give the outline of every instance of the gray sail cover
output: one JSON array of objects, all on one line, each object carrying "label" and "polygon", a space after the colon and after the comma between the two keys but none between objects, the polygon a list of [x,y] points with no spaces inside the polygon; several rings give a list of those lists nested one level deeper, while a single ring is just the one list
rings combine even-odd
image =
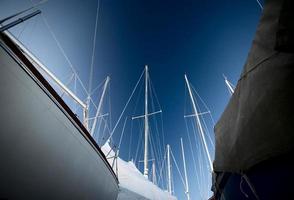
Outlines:
[{"label": "gray sail cover", "polygon": [[285,153],[289,153],[293,149],[294,139],[294,133],[293,129],[294,125],[294,57],[294,17],[293,0],[267,0],[265,4],[263,11],[252,46],[234,93],[220,119],[215,127],[216,145],[214,167],[214,171],[222,171],[239,173],[249,169],[260,162]]}]

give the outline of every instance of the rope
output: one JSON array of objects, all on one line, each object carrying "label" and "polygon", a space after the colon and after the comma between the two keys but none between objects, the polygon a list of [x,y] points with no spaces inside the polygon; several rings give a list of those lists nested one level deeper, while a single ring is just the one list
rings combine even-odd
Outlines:
[{"label": "rope", "polygon": [[190,85],[192,89],[196,94],[200,100],[203,105],[204,105],[205,109],[209,111],[209,113],[211,120],[213,124],[214,127],[215,123],[215,120],[214,120],[210,111],[210,110],[207,105],[198,93],[192,84],[190,84]]},{"label": "rope", "polygon": [[259,0],[256,0],[256,1],[260,7],[262,10],[263,8],[263,7]]},{"label": "rope", "polygon": [[[163,158],[162,149],[160,148],[165,146],[165,144],[161,144],[160,135],[158,127],[157,120],[156,121],[154,117],[153,120],[153,121],[155,125],[155,132],[157,133],[158,139],[156,140],[156,144],[158,148],[158,152],[157,152],[159,156],[157,157],[159,158],[158,161],[159,161],[158,163],[162,162]],[[153,87],[150,77],[149,79],[150,92],[151,100],[151,106],[154,111],[155,109],[155,105],[153,100],[153,96],[157,96],[154,88]],[[160,110],[162,110],[158,100],[157,98],[157,102],[159,106]]]},{"label": "rope", "polygon": [[172,152],[172,149],[170,149],[171,155],[176,166],[178,172],[180,176],[182,182],[185,187],[185,185],[184,180],[182,175],[180,171],[177,163]]},{"label": "rope", "polygon": [[70,67],[73,72],[76,76],[83,89],[87,95],[88,97],[88,93],[87,90],[81,80],[79,76],[78,75],[78,74],[70,60],[66,54],[63,48],[57,38],[55,34],[49,24],[47,20],[44,15],[43,13],[42,15],[41,15],[44,22],[46,26],[53,38],[62,54],[66,60]]},{"label": "rope", "polygon": [[[137,99],[136,99],[134,108],[132,112],[132,116],[135,115],[135,114],[139,100],[139,98],[142,92],[143,86],[143,84],[141,84],[138,95],[137,94]],[[128,160],[130,160],[132,145],[133,129],[133,121],[132,119],[131,126],[131,133],[129,145],[130,148],[129,149]]]},{"label": "rope", "polygon": [[185,123],[188,137],[190,149],[192,153],[192,158],[194,165],[193,165],[195,172],[196,176],[196,180],[198,184],[198,189],[200,194],[200,186],[199,179],[197,171],[195,158],[193,149],[191,140],[189,132],[188,125],[186,120],[185,118]]},{"label": "rope", "polygon": [[142,138],[143,134],[143,122],[140,123],[140,121],[138,122],[139,124],[139,129],[140,127],[139,134],[140,132],[139,136],[139,140],[138,140],[139,142],[137,144],[135,158],[134,160],[135,162],[136,163],[139,150],[143,148],[143,142]]},{"label": "rope", "polygon": [[92,88],[93,77],[94,65],[95,52],[96,44],[97,29],[98,25],[99,12],[100,4],[100,0],[98,0],[96,14],[95,28],[93,40],[93,46],[92,51],[91,64],[90,69],[89,84],[89,88],[88,92],[89,92],[88,96],[89,98]]},{"label": "rope", "polygon": [[104,84],[106,80],[106,78],[96,86],[95,89],[94,89],[90,92],[89,93],[90,96],[98,89],[103,85],[101,84]]},{"label": "rope", "polygon": [[22,28],[19,33],[17,37],[17,39],[21,39],[20,38],[24,30],[28,25],[30,22],[31,21],[25,21],[24,23],[23,21]]},{"label": "rope", "polygon": [[135,86],[135,87],[132,92],[128,100],[123,109],[123,110],[120,115],[119,118],[116,123],[108,139],[110,139],[113,135],[123,115],[133,95],[136,90],[137,87],[143,75],[145,70],[144,69],[140,77]]},{"label": "rope", "polygon": [[132,143],[133,131],[133,120],[131,120],[131,127],[130,132],[131,132],[130,136],[129,145],[128,160],[128,162],[131,158]]},{"label": "rope", "polygon": [[242,175],[241,178],[239,187],[242,194],[247,198],[249,197],[247,193],[244,191],[242,185],[244,177]]},{"label": "rope", "polygon": [[118,150],[120,150],[120,147],[124,133],[125,127],[127,121],[127,117],[126,116],[124,123],[121,136],[119,141]]},{"label": "rope", "polygon": [[162,178],[162,172],[166,159],[166,157],[167,149],[165,149],[163,162],[162,163],[159,173],[160,173],[159,176],[158,182],[160,185],[160,182]]},{"label": "rope", "polygon": [[249,178],[245,173],[242,177],[244,178],[250,188],[256,199],[257,200],[261,199],[258,197],[258,196],[254,186],[253,185],[249,179]]}]

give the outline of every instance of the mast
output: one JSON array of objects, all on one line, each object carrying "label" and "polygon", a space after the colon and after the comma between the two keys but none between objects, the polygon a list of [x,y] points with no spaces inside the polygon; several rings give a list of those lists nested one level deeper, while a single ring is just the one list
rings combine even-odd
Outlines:
[{"label": "mast", "polygon": [[148,136],[149,132],[148,115],[148,67],[146,64],[145,69],[145,107],[144,124],[144,158],[144,176],[147,177],[148,177]]},{"label": "mast", "polygon": [[148,67],[149,66],[145,65],[145,108],[144,115],[136,116],[137,117],[132,117],[132,120],[140,118],[144,118],[144,170],[143,174],[148,180],[148,161],[150,161],[148,158],[148,147],[149,129],[149,124],[148,117],[162,112],[162,110],[156,111],[157,112],[148,113],[148,77],[149,79]]},{"label": "mast", "polygon": [[227,87],[230,94],[231,96],[234,92],[235,86],[229,81],[228,80],[226,76],[224,74],[223,76],[225,80],[225,83]]},{"label": "mast", "polygon": [[156,184],[156,172],[155,159],[154,159],[152,163],[152,180],[153,184],[157,185]]},{"label": "mast", "polygon": [[168,178],[168,190],[169,194],[172,194],[172,190],[171,175],[171,169],[170,154],[170,146],[171,145],[167,144],[167,162]]},{"label": "mast", "polygon": [[97,121],[98,118],[100,113],[101,109],[105,94],[108,84],[110,80],[110,78],[108,75],[107,77],[104,84],[103,89],[103,90],[98,106],[95,117],[93,123],[92,127],[91,128],[91,136],[93,136]]},{"label": "mast", "polygon": [[188,89],[192,104],[194,112],[194,114],[196,119],[196,123],[198,126],[202,140],[204,144],[205,149],[207,156],[209,162],[210,170],[213,171],[213,167],[210,155],[209,153],[207,144],[205,138],[204,133],[201,122],[199,117],[199,113],[198,113],[194,98],[193,99],[193,95],[191,89],[190,84],[186,75],[186,74],[184,75],[185,79]]},{"label": "mast", "polygon": [[88,100],[85,105],[85,107],[83,107],[83,124],[88,131],[89,129],[88,124],[89,114],[88,109],[89,111],[89,105]]},{"label": "mast", "polygon": [[185,181],[185,191],[186,189],[185,193],[187,197],[187,200],[190,200],[189,189],[187,174],[186,166],[185,155],[184,151],[183,142],[182,138],[180,139],[181,143],[182,154],[183,162],[184,169]]}]

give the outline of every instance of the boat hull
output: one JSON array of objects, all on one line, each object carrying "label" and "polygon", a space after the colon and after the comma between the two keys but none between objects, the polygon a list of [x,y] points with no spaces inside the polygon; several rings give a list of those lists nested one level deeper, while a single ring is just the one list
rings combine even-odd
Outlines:
[{"label": "boat hull", "polygon": [[117,198],[118,190],[118,181],[111,168],[104,157],[101,152],[89,137],[83,128],[73,119],[72,114],[61,105],[61,100],[57,101],[56,98],[40,80],[35,74],[31,72],[15,52],[3,42],[3,38],[0,37],[1,46],[0,49],[0,93],[1,91],[0,104],[2,106],[0,118],[0,155],[1,159],[0,172],[0,199],[4,198],[11,199],[106,199],[113,200]]}]

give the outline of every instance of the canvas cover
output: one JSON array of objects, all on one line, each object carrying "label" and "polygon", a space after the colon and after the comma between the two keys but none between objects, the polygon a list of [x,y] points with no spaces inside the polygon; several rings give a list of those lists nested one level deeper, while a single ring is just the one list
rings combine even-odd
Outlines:
[{"label": "canvas cover", "polygon": [[215,149],[214,171],[219,172],[223,171],[240,173],[249,169],[260,162],[291,151],[294,143],[294,71],[294,22],[294,13],[293,0],[269,0],[265,2],[263,11],[251,49],[234,93],[220,119],[215,126],[216,150]]}]

